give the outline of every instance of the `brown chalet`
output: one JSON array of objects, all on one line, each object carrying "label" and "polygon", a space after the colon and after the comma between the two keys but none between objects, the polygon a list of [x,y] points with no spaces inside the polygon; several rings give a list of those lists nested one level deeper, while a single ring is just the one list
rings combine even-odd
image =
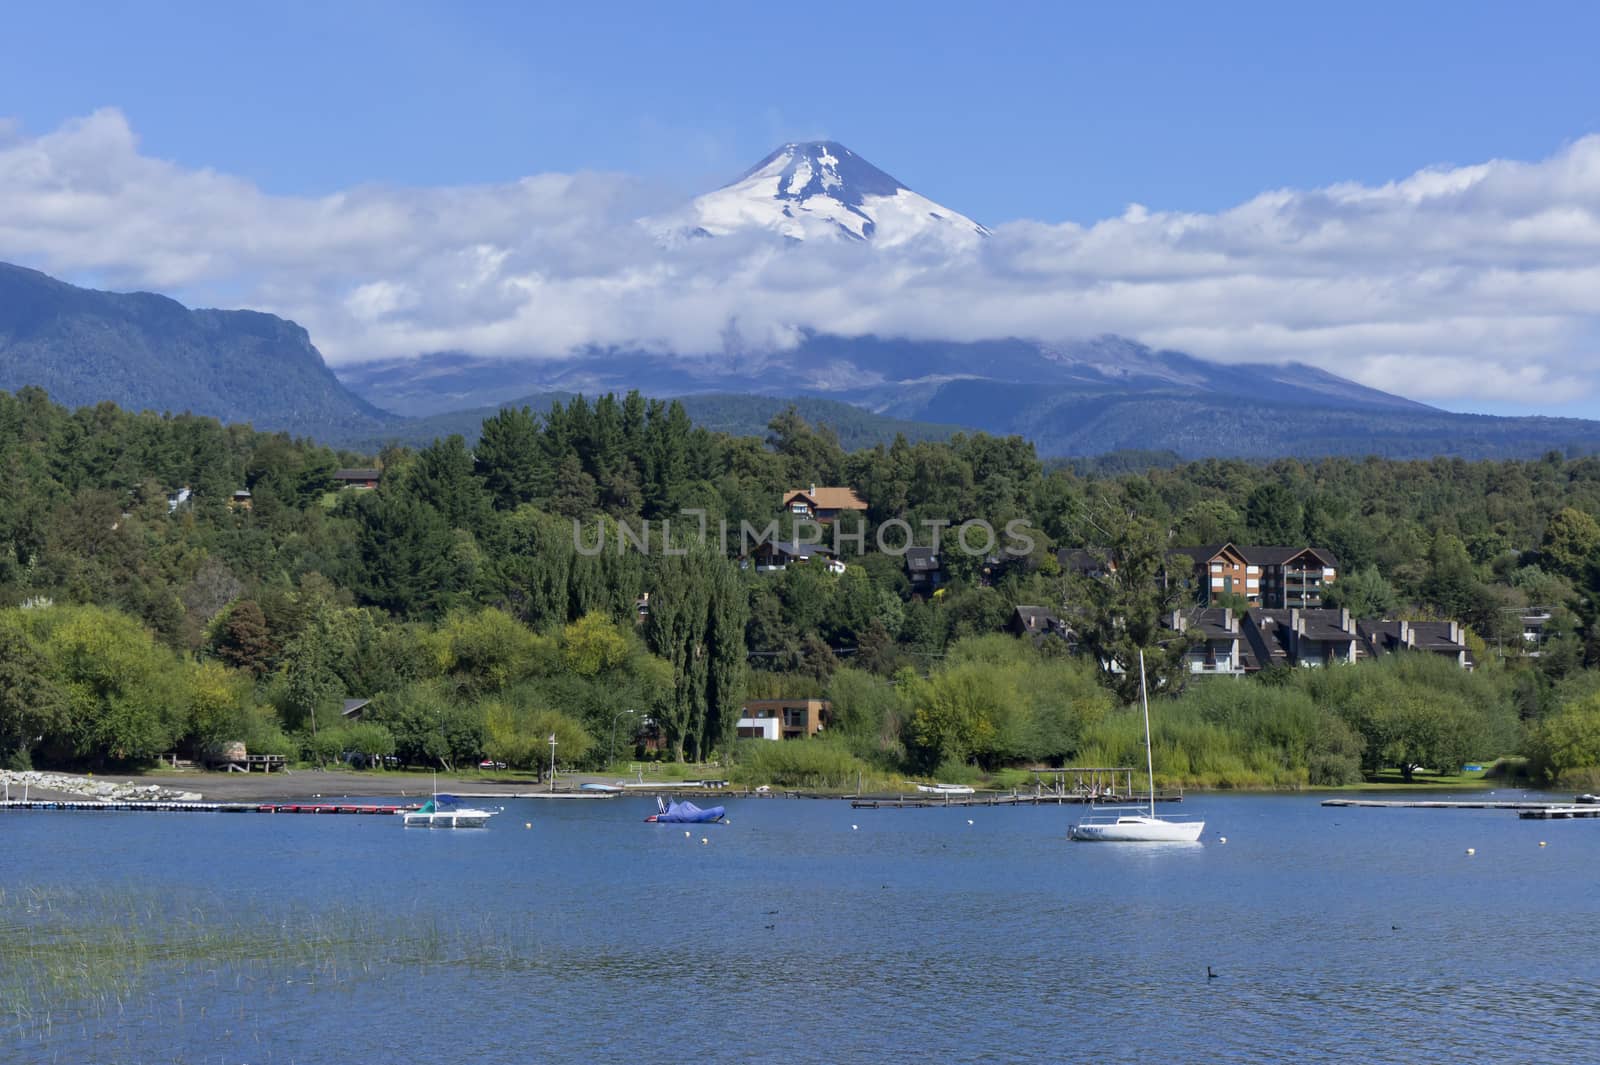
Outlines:
[{"label": "brown chalet", "polygon": [[869,505],[849,487],[821,487],[813,485],[808,489],[798,489],[790,491],[783,496],[783,509],[794,516],[809,518],[818,522],[831,522],[846,512],[865,512]]},{"label": "brown chalet", "polygon": [[331,478],[339,488],[377,489],[382,470],[374,468],[342,468],[334,471]]},{"label": "brown chalet", "polygon": [[1227,594],[1242,598],[1248,607],[1271,609],[1316,609],[1322,607],[1322,589],[1337,578],[1337,560],[1332,552],[1324,548],[1288,546],[1245,546],[1224,543],[1171,550],[1168,556],[1183,555],[1193,559],[1197,591],[1196,599],[1202,605],[1210,605],[1217,597]]}]

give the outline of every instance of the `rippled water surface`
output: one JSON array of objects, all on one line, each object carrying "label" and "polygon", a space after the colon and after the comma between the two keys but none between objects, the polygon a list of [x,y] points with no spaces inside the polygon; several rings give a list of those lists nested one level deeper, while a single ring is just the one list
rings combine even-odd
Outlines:
[{"label": "rippled water surface", "polygon": [[[840,801],[730,800],[727,826],[647,826],[648,801],[511,801],[485,832],[407,830],[394,818],[41,812],[0,814],[0,971],[1,1062],[502,1063],[542,1062],[1337,1061],[1487,1059],[1600,1062],[1599,822],[1533,822],[1502,812],[1322,809],[1315,796],[1202,797],[1183,808],[1209,822],[1202,845],[1154,846],[1066,843],[1073,808],[857,810]],[[110,989],[70,971],[69,959],[120,976]],[[15,985],[18,972],[53,975],[30,996]]]}]

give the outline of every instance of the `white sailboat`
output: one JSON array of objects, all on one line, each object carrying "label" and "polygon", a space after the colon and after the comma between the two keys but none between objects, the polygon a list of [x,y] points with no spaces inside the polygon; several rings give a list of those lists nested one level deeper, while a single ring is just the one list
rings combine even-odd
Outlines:
[{"label": "white sailboat", "polygon": [[1148,810],[1143,806],[1099,807],[1104,813],[1088,817],[1071,828],[1068,838],[1077,841],[1145,842],[1197,842],[1203,830],[1205,821],[1163,818],[1156,815],[1153,776],[1153,760],[1144,657],[1141,647],[1139,655],[1141,690],[1149,782]]}]

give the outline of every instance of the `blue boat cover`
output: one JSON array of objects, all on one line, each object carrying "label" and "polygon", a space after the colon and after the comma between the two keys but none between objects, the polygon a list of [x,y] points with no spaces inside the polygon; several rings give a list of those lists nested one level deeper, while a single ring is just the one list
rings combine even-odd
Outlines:
[{"label": "blue boat cover", "polygon": [[720,821],[724,814],[724,807],[718,806],[703,810],[691,802],[679,802],[674,800],[665,812],[659,813],[655,819],[658,823],[706,823]]}]

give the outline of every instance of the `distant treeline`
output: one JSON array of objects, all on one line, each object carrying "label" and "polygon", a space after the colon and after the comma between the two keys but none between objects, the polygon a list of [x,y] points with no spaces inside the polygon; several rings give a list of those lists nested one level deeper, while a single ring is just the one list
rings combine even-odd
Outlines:
[{"label": "distant treeline", "polygon": [[[1129,725],[1090,662],[1058,661],[1055,644],[995,639],[1019,604],[1059,606],[1075,593],[1054,548],[1100,544],[1133,519],[1174,546],[1232,541],[1326,546],[1340,557],[1331,599],[1362,616],[1457,617],[1471,626],[1479,673],[1446,684],[1430,675],[1414,686],[1439,693],[1458,744],[1429,747],[1435,758],[1526,752],[1568,771],[1588,764],[1590,671],[1600,660],[1594,605],[1600,576],[1600,459],[1273,462],[1203,461],[1117,474],[1044,467],[1027,441],[974,434],[852,451],[790,410],[774,416],[764,439],[695,428],[681,406],[632,395],[496,413],[470,450],[459,437],[368,456],[189,416],[134,415],[106,405],[69,412],[27,389],[0,404],[0,734],[13,759],[127,764],[232,738],[317,759],[389,744],[411,761],[439,763],[497,752],[536,765],[530,738],[566,728],[562,760],[604,759],[616,712],[631,709],[660,723],[673,754],[690,759],[731,751],[739,701],[751,694],[830,693],[841,721],[832,744],[881,772],[1116,757]],[[1361,718],[1343,685],[1410,685],[1426,666],[1401,662],[1273,681],[1168,683],[1157,738],[1168,773],[1190,780],[1335,780],[1407,759],[1407,742]],[[684,539],[684,555],[585,555],[575,549],[571,521],[658,521],[695,507],[715,520],[772,522],[787,489],[849,484],[867,501],[867,543],[881,522],[1027,521],[1038,533],[1033,554],[999,563],[947,550],[943,591],[914,598],[901,558],[869,553],[836,577],[810,566],[759,575]],[[384,470],[377,490],[335,492],[335,469],[376,463]],[[1553,612],[1537,657],[1526,656],[1519,617],[1531,605]],[[1293,720],[1315,741],[1271,739],[1270,722]],[[358,726],[340,717],[341,698],[373,699]],[[992,697],[1033,676],[1048,679],[1001,707]],[[1241,760],[1197,764],[1201,751],[1231,751]],[[137,677],[191,691],[135,691]],[[1217,684],[1252,694],[1231,704],[1214,693]]]}]

